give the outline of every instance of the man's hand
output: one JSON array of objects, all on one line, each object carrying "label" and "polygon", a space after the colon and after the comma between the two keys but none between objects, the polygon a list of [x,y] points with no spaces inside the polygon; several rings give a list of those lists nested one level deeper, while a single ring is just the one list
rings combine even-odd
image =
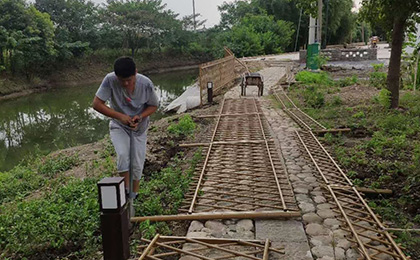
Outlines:
[{"label": "man's hand", "polygon": [[138,115],[135,115],[132,119],[132,125],[131,123],[130,127],[135,128],[137,128],[140,122],[142,121],[142,117]]},{"label": "man's hand", "polygon": [[131,117],[127,115],[123,114],[121,114],[118,119],[119,121],[125,125],[127,125],[131,127],[132,127],[133,122]]}]

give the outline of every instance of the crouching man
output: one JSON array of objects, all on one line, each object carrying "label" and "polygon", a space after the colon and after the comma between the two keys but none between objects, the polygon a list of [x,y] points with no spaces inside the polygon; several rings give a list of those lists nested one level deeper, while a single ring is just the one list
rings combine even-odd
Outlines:
[{"label": "crouching man", "polygon": [[[111,139],[117,154],[117,169],[120,175],[125,178],[126,193],[128,194],[129,184],[129,174],[133,179],[133,192],[132,197],[137,197],[139,186],[139,182],[142,175],[146,153],[147,131],[149,123],[149,117],[158,109],[159,101],[154,89],[154,86],[151,80],[143,75],[137,73],[136,65],[132,58],[128,57],[121,57],[116,60],[114,64],[114,72],[108,74],[103,80],[93,100],[93,108],[104,115],[111,118],[109,126]],[[130,159],[132,166],[132,172],[130,172]],[[106,101],[109,101],[110,107],[107,106]]]}]

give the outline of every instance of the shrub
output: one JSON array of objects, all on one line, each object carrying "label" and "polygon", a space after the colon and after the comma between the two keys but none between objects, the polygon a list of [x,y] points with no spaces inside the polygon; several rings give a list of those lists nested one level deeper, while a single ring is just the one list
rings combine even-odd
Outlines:
[{"label": "shrub", "polygon": [[196,125],[192,119],[190,115],[186,114],[188,115],[185,115],[180,118],[178,123],[174,123],[172,124],[167,128],[168,132],[176,136],[176,137],[181,136],[187,136],[192,135],[196,127]]},{"label": "shrub", "polygon": [[391,105],[391,93],[390,91],[386,89],[382,89],[379,93],[377,99],[379,103],[380,104],[385,108],[389,108]]},{"label": "shrub", "polygon": [[353,75],[352,77],[347,77],[339,80],[337,83],[339,87],[345,87],[357,84],[358,83],[358,79],[357,76]]},{"label": "shrub", "polygon": [[320,108],[324,106],[325,102],[325,98],[323,93],[319,91],[314,87],[312,86],[308,86],[310,87],[306,88],[304,92],[303,92],[305,103],[309,106],[313,108]]},{"label": "shrub", "polygon": [[317,73],[306,71],[302,71],[296,74],[296,80],[305,84],[309,84],[313,83],[317,84],[330,85],[332,81],[328,75],[327,73],[323,72]]},{"label": "shrub", "polygon": [[369,79],[370,85],[376,88],[380,89],[386,87],[387,73],[381,71],[384,66],[383,64],[372,64],[374,71],[369,74]]}]

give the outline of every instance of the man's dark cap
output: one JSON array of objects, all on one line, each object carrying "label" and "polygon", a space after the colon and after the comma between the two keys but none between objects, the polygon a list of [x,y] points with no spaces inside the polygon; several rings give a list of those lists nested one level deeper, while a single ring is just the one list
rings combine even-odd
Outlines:
[{"label": "man's dark cap", "polygon": [[136,74],[136,65],[134,61],[131,57],[121,57],[117,59],[114,64],[114,71],[117,76],[123,78],[127,78]]}]

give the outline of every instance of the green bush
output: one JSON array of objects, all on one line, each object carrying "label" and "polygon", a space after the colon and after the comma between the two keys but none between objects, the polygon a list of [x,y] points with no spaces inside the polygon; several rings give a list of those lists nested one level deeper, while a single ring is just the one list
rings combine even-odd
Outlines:
[{"label": "green bush", "polygon": [[192,135],[196,127],[196,125],[189,114],[183,116],[179,119],[178,123],[174,123],[170,125],[167,129],[170,134],[172,134],[177,137],[182,136],[187,136]]},{"label": "green bush", "polygon": [[309,86],[304,90],[303,94],[305,102],[307,105],[313,108],[320,108],[324,106],[325,102],[325,98],[323,93],[319,91],[313,86]]},{"label": "green bush", "polygon": [[345,87],[354,85],[358,83],[358,79],[357,76],[353,75],[352,77],[347,77],[339,80],[337,83],[339,87]]},{"label": "green bush", "polygon": [[387,77],[387,73],[380,71],[383,69],[384,65],[385,64],[372,64],[374,71],[369,74],[369,81],[370,85],[378,89],[384,88],[386,85]]},{"label": "green bush", "polygon": [[391,92],[389,90],[385,89],[381,89],[377,97],[378,103],[384,107],[385,108],[389,108],[391,105]]},{"label": "green bush", "polygon": [[321,69],[326,65],[329,60],[329,57],[326,56],[322,54],[319,54],[314,57],[314,62],[316,63],[317,67]]},{"label": "green bush", "polygon": [[326,72],[321,72],[317,73],[306,71],[302,71],[296,74],[296,80],[303,83],[304,84],[311,84],[311,83],[327,85],[331,84],[332,81]]}]

